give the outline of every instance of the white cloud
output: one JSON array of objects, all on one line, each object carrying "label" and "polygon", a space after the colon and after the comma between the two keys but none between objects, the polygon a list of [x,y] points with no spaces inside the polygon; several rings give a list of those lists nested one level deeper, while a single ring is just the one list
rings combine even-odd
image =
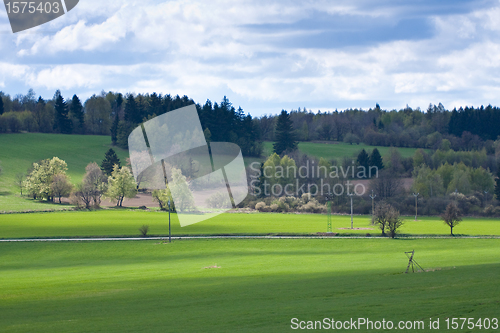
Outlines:
[{"label": "white cloud", "polygon": [[232,93],[236,99],[248,101],[249,105],[241,105],[246,109],[265,103],[309,102],[311,109],[329,102],[333,110],[340,104],[361,107],[373,106],[373,101],[385,101],[388,108],[401,107],[408,103],[425,109],[430,102],[454,106],[460,102],[476,105],[489,102],[500,105],[499,85],[500,41],[498,37],[500,8],[491,8],[460,15],[438,15],[426,17],[436,29],[431,37],[407,40],[390,40],[350,47],[300,48],[291,43],[285,48],[275,44],[285,39],[292,40],[309,36],[315,29],[303,30],[249,29],[246,25],[292,23],[321,11],[329,14],[365,17],[375,17],[380,20],[396,20],[406,7],[391,6],[364,8],[361,2],[343,1],[333,4],[329,1],[314,1],[299,3],[280,1],[217,1],[205,2],[192,0],[163,2],[153,1],[127,1],[111,3],[93,0],[82,2],[66,16],[50,23],[50,29],[55,29],[56,33],[43,33],[43,27],[39,32],[0,36],[1,46],[14,44],[18,59],[0,56],[0,81],[9,86],[10,81],[40,90],[68,89],[77,93],[98,92],[102,89],[141,92],[157,92],[187,95],[202,103],[206,98],[218,99],[224,94]]}]

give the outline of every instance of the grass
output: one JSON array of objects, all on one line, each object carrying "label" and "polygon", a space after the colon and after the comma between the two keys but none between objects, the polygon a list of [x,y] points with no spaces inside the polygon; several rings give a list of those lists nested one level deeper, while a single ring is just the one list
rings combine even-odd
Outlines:
[{"label": "grass", "polygon": [[[178,241],[168,244],[153,242],[4,243],[0,243],[0,314],[1,332],[289,332],[292,318],[303,320],[322,320],[327,317],[339,320],[362,317],[372,320],[410,321],[421,320],[428,326],[429,318],[440,319],[442,331],[446,317],[498,318],[498,276],[500,272],[498,239],[479,240],[457,239],[428,240],[350,239],[312,240],[224,240]],[[431,272],[414,274],[401,274],[408,264],[404,252],[414,250],[419,264]]]},{"label": "grass", "polygon": [[[110,136],[91,136],[33,133],[22,133],[20,134],[0,134],[0,141],[1,152],[0,159],[3,172],[0,176],[0,211],[23,211],[32,210],[43,211],[48,209],[53,210],[66,209],[60,206],[28,200],[19,195],[19,190],[15,185],[16,174],[26,172],[34,162],[56,156],[66,161],[68,165],[68,175],[74,184],[80,182],[85,172],[85,167],[92,162],[101,163],[107,150],[111,147]],[[122,149],[114,147],[121,162],[125,165],[128,152]]]},{"label": "grass", "polygon": [[[390,147],[378,146],[371,146],[361,143],[358,145],[355,144],[351,145],[343,142],[327,143],[300,142],[298,147],[301,152],[311,156],[319,158],[322,157],[328,160],[335,159],[340,159],[344,157],[356,157],[359,152],[364,149],[370,154],[373,149],[377,148],[382,156],[388,155]],[[404,158],[412,157],[417,149],[415,148],[409,148],[399,147],[398,150]],[[264,155],[269,156],[273,151],[273,142],[264,142]]]},{"label": "grass", "polygon": [[[0,159],[3,170],[3,174],[0,178],[0,190],[18,193],[13,186],[16,174],[25,172],[35,162],[44,159],[48,159],[56,156],[66,161],[68,165],[68,174],[74,183],[80,182],[85,172],[85,168],[89,163],[94,162],[100,164],[104,158],[105,153],[111,146],[111,141],[109,136],[93,136],[73,135],[30,133],[23,133],[19,134],[4,134],[0,135],[0,145],[2,148]],[[113,147],[124,166],[128,155],[128,151],[115,147]]]},{"label": "grass", "polygon": [[[151,212],[123,209],[112,209],[90,212],[66,212],[48,213],[10,214],[2,215],[0,221],[0,238],[82,237],[111,236],[140,236],[139,228],[143,225],[149,225],[149,235],[168,235],[168,214],[164,212]],[[327,219],[326,215],[308,214],[284,214],[262,213],[251,214],[227,213],[200,223],[181,228],[175,214],[172,214],[172,235],[256,235],[279,234],[315,234],[319,232],[326,232]],[[407,217],[405,225],[401,229],[401,233],[412,235],[449,235],[450,230],[438,217],[425,217],[414,223],[413,217]],[[456,235],[500,235],[500,221],[486,218],[467,218],[453,230]],[[334,232],[343,235],[351,234],[364,236],[368,233],[374,236],[380,235],[380,230],[376,227],[370,225],[370,216],[354,216],[354,228],[367,228],[371,230],[350,230],[350,216],[343,216],[333,216],[332,227]]]}]

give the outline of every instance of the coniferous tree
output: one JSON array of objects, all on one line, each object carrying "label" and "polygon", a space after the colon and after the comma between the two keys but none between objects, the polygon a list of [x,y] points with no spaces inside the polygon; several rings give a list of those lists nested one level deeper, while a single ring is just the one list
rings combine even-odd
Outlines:
[{"label": "coniferous tree", "polygon": [[384,166],[382,158],[377,148],[374,148],[369,159],[369,166],[374,166],[378,168],[378,170],[380,170],[384,168]]},{"label": "coniferous tree", "polygon": [[115,151],[111,148],[106,152],[105,157],[101,164],[101,168],[105,174],[109,176],[112,174],[115,163],[119,168],[120,166],[120,161]]},{"label": "coniferous tree", "polygon": [[55,102],[54,103],[55,116],[56,120],[55,124],[55,128],[59,133],[68,134],[72,134],[72,123],[68,116],[68,112],[69,112],[67,104],[62,96],[60,91],[57,90],[54,97]]},{"label": "coniferous tree", "polygon": [[358,154],[357,161],[358,166],[363,167],[366,175],[369,171],[369,164],[370,160],[369,156],[365,150],[366,149],[362,149],[362,151]]},{"label": "coniferous tree", "polygon": [[77,133],[83,134],[84,132],[84,117],[83,106],[78,96],[75,94],[72,99],[70,109],[70,113],[71,117],[72,117],[78,121],[77,123],[77,127],[74,128]]},{"label": "coniferous tree", "polygon": [[120,119],[120,114],[123,102],[123,95],[120,93],[118,93],[114,105],[114,120],[112,124],[112,126],[110,130],[111,134],[112,144],[115,145],[117,144],[118,126]]},{"label": "coniferous tree", "polygon": [[293,124],[287,111],[283,110],[278,117],[275,132],[275,136],[276,140],[273,146],[274,152],[280,155],[284,152],[290,152],[296,150],[298,144],[296,140],[296,136],[293,129]]},{"label": "coniferous tree", "polygon": [[115,117],[112,126],[110,130],[111,134],[112,144],[114,145],[118,144],[117,143],[118,125],[120,120],[119,119],[119,114],[117,113],[116,112]]},{"label": "coniferous tree", "polygon": [[140,123],[142,119],[138,113],[138,109],[137,104],[133,95],[131,94],[130,93],[127,97],[126,101],[127,101],[125,106],[124,117],[125,121],[127,121],[136,124]]},{"label": "coniferous tree", "polygon": [[1,116],[4,112],[4,105],[2,96],[0,94],[0,114]]}]

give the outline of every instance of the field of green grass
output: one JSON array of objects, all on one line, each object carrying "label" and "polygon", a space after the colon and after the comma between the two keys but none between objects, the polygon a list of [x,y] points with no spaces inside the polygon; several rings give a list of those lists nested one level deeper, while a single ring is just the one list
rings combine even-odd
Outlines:
[{"label": "field of green grass", "polygon": [[[0,243],[0,320],[1,332],[291,332],[291,318],[307,321],[328,318],[344,321],[360,317],[375,321],[425,321],[425,329],[419,331],[428,332],[429,318],[440,321],[440,332],[447,331],[444,320],[449,317],[499,318],[499,239],[445,239],[401,240],[379,239],[318,239],[314,240],[209,240],[179,241],[163,244],[157,241],[123,242],[5,243]],[[403,252],[416,250],[415,258],[429,273],[404,274],[408,260]]]},{"label": "field of green grass", "polygon": [[[361,143],[358,145],[355,144],[351,145],[347,143],[340,142],[324,143],[304,142],[300,142],[298,146],[299,151],[308,155],[319,158],[322,157],[328,160],[335,159],[339,159],[345,157],[355,157],[363,148],[370,154],[373,149],[377,148],[383,157],[389,153],[390,147],[376,146],[371,146]],[[397,148],[403,158],[412,157],[417,149],[413,148]],[[267,156],[271,154],[273,150],[273,142],[264,142],[264,155]]]},{"label": "field of green grass", "polygon": [[[0,161],[3,172],[0,176],[0,211],[54,210],[65,209],[66,207],[31,201],[21,197],[15,184],[16,174],[25,173],[34,162],[56,156],[66,161],[68,165],[68,175],[73,183],[80,182],[85,172],[85,167],[92,162],[102,163],[105,152],[111,147],[110,136],[91,136],[33,133],[23,133],[19,134],[0,134]],[[114,147],[123,165],[125,164],[128,156],[128,151]]]},{"label": "field of green grass", "polygon": [[[111,147],[110,136],[94,136],[30,133],[22,133],[20,134],[4,134],[0,135],[0,144],[1,150],[0,159],[3,170],[3,174],[0,178],[0,190],[12,192],[16,189],[13,186],[16,174],[25,172],[35,162],[44,159],[48,159],[56,156],[66,161],[68,165],[68,175],[74,183],[81,181],[87,165],[92,162],[101,163],[107,150]],[[128,151],[113,146],[123,165],[125,165],[128,155]]]},{"label": "field of green grass", "polygon": [[[0,242],[0,332],[291,332],[291,318],[315,321],[330,318],[344,321],[360,317],[376,321],[424,321],[427,333],[429,318],[440,319],[440,331],[446,331],[445,318],[499,318],[500,239],[433,238],[415,239],[402,237],[396,239],[367,237],[362,239],[333,238],[325,239],[217,239],[175,240],[171,244],[161,241]],[[35,134],[0,135],[1,160],[4,173],[0,178],[0,209],[17,211],[65,209],[70,207],[38,202],[19,197],[13,184],[16,174],[25,171],[34,161],[57,156],[67,161],[73,183],[81,181],[86,164],[94,161],[100,163],[110,146],[109,137]],[[81,211],[0,215],[0,240],[15,238],[99,237],[139,236],[141,225],[149,225],[151,237],[168,235],[168,212],[113,208],[89,212]],[[318,214],[227,213],[181,229],[176,214],[172,214],[172,235],[310,235],[326,232],[327,216]],[[406,217],[406,223],[400,230],[402,236],[448,236],[449,228],[437,217]],[[350,216],[333,216],[332,231],[340,235],[379,236],[381,231],[370,223],[370,216],[354,216],[354,230],[350,230]],[[466,218],[453,231],[458,236],[500,236],[500,220],[484,218]],[[360,149],[372,150],[362,145],[301,143],[299,149],[312,156],[331,158],[351,156]],[[404,252],[416,250],[415,259],[426,269],[425,273],[403,274],[408,262]],[[128,152],[116,148],[123,163]],[[403,156],[411,156],[415,150],[400,150]],[[388,148],[380,147],[381,155],[386,154]]]},{"label": "field of green grass", "polygon": [[[121,209],[112,209],[90,212],[74,212],[11,214],[2,215],[0,222],[0,239],[13,238],[74,237],[121,236],[140,236],[139,228],[143,225],[149,225],[149,235],[168,235],[168,213],[155,211],[148,212],[135,210]],[[223,235],[314,234],[327,231],[327,215],[311,214],[292,214],[256,213],[252,214],[234,213],[226,213],[202,222],[181,228],[175,214],[172,214],[172,235]],[[449,235],[450,229],[437,217],[424,217],[415,222],[412,217],[407,217],[405,224],[400,230],[402,235]],[[364,236],[368,233],[372,236],[380,236],[380,230],[375,226],[370,225],[370,216],[354,216],[354,227],[361,230],[350,230],[350,216],[332,216],[332,226],[333,232],[343,235],[350,234]],[[499,219],[479,218],[467,218],[453,230],[455,235],[500,235],[500,223]]]}]

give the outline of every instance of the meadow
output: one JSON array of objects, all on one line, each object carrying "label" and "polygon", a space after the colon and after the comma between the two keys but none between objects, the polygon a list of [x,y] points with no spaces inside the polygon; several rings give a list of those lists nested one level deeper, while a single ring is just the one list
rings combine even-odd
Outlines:
[{"label": "meadow", "polygon": [[[139,228],[143,225],[149,225],[149,235],[156,235],[163,236],[168,234],[168,212],[133,210],[123,208],[86,212],[73,211],[69,212],[18,214],[3,214],[0,219],[0,239],[13,238],[77,237],[122,236],[136,237],[140,235]],[[319,232],[323,233],[327,231],[327,216],[318,214],[240,213],[226,213],[200,223],[181,228],[175,214],[171,214],[172,224],[172,234],[178,236],[191,235],[313,235]],[[451,230],[437,217],[421,217],[415,222],[413,217],[405,217],[405,223],[400,230],[402,236],[448,236]],[[340,235],[378,236],[382,233],[377,227],[370,224],[371,216],[354,216],[354,230],[350,229],[350,215],[333,215],[332,220],[332,231]],[[500,236],[500,220],[491,218],[465,218],[463,222],[453,229],[455,235],[481,236],[486,235]]]},{"label": "meadow", "polygon": [[[350,215],[334,215],[331,229],[339,236],[370,236],[359,239],[334,238],[324,239],[215,239],[175,240],[171,243],[157,240],[134,241],[0,242],[0,332],[290,332],[292,318],[315,321],[330,318],[341,320],[362,317],[375,321],[423,321],[428,329],[429,318],[439,319],[443,331],[446,317],[498,318],[499,299],[500,245],[500,237],[500,221],[486,218],[466,218],[454,231],[457,236],[486,236],[480,239],[448,238],[449,228],[437,217],[407,217],[398,239],[379,238],[380,230],[370,224],[371,216],[354,216],[354,230],[350,230]],[[0,209],[17,211],[67,209],[71,207],[33,201],[19,196],[13,184],[17,173],[25,171],[33,161],[57,156],[67,161],[72,182],[80,182],[88,162],[100,162],[110,145],[109,137],[35,134],[0,135],[1,158],[4,174],[0,176]],[[150,225],[150,236],[166,236],[168,232],[168,213],[155,210],[149,211],[128,208],[95,210],[0,215],[0,240],[15,238],[137,237],[141,225]],[[172,235],[315,235],[326,232],[327,216],[315,214],[226,213],[203,222],[180,228],[176,214],[172,215]],[[326,157],[352,156],[362,146],[309,144],[300,143],[300,149],[312,156],[322,155]],[[416,259],[428,272],[404,274],[408,261],[404,252],[416,250]],[[128,152],[116,149],[123,163]],[[413,239],[405,236],[425,237]]]},{"label": "meadow", "polygon": [[[499,258],[500,239],[431,239],[409,240],[369,239],[259,240],[219,240],[174,241],[170,244],[156,241],[122,242],[0,243],[0,320],[2,332],[291,332],[291,318],[314,321],[329,318],[343,321],[361,317],[374,321],[423,321],[426,325],[422,332],[428,332],[429,318],[440,321],[440,331],[447,331],[444,320],[448,317],[485,318],[498,318],[500,265]],[[429,272],[404,274],[408,260],[403,252],[415,250],[417,261]]]},{"label": "meadow", "polygon": [[[335,159],[340,159],[344,157],[356,157],[359,152],[364,149],[370,154],[373,149],[377,148],[383,157],[389,154],[390,147],[378,146],[370,146],[362,143],[358,144],[351,144],[340,142],[323,143],[313,142],[299,142],[298,147],[299,151],[313,157],[319,158],[322,157],[328,160]],[[401,154],[403,158],[412,157],[417,149],[415,148],[410,148],[398,147],[397,149]],[[273,150],[273,142],[264,142],[264,155],[267,156],[271,154]]]},{"label": "meadow", "polygon": [[[24,173],[29,169],[34,162],[56,156],[66,161],[68,165],[68,175],[74,184],[80,182],[85,172],[85,167],[92,162],[101,163],[105,153],[111,146],[110,136],[102,136],[65,135],[53,134],[30,133],[22,133],[18,134],[0,134],[0,161],[3,172],[0,176],[0,211],[57,210],[68,209],[68,207],[28,200],[20,196],[19,188],[15,184],[17,174]],[[114,147],[123,165],[125,166],[129,151]]]}]

